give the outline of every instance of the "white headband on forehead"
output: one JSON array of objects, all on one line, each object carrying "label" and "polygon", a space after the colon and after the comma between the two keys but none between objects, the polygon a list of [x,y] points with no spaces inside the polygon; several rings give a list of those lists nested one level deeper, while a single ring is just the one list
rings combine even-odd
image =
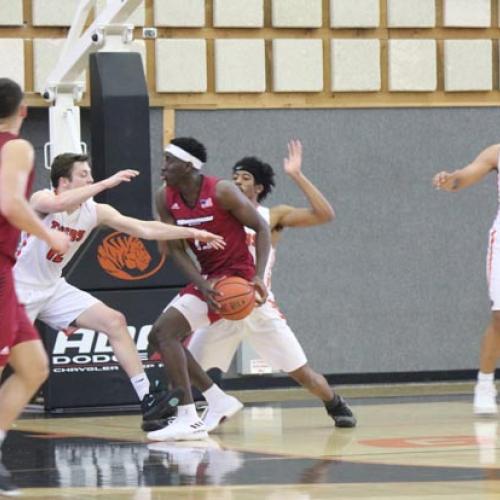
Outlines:
[{"label": "white headband on forehead", "polygon": [[182,160],[186,162],[190,162],[194,168],[199,170],[204,164],[203,162],[183,149],[173,144],[169,144],[165,149],[165,152],[168,152],[177,158]]}]

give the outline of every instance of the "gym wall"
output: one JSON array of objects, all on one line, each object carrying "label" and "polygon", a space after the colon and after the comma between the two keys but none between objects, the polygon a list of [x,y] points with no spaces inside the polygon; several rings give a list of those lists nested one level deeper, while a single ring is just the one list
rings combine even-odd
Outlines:
[{"label": "gym wall", "polygon": [[[277,173],[277,189],[268,199],[269,206],[283,202],[304,207],[305,199],[281,170],[288,137],[298,137],[304,142],[304,171],[332,202],[337,216],[333,223],[321,227],[286,231],[280,247],[273,277],[273,288],[279,304],[304,347],[312,365],[326,373],[357,373],[471,369],[476,366],[480,335],[488,320],[489,306],[485,274],[485,259],[489,227],[496,211],[496,179],[492,174],[481,184],[466,191],[453,194],[435,191],[431,184],[432,174],[441,169],[453,169],[468,163],[484,146],[498,141],[499,110],[492,108],[430,109],[282,110],[181,111],[177,113],[176,128],[179,135],[192,135],[206,144],[209,154],[206,172],[229,178],[231,165],[243,155],[257,155],[273,165]],[[160,180],[162,132],[161,109],[151,111],[153,190]],[[35,142],[38,154],[48,134],[45,110],[36,110],[26,126],[26,136]],[[37,154],[37,187],[46,187],[48,180]],[[83,113],[84,136],[88,134],[87,113]]]}]

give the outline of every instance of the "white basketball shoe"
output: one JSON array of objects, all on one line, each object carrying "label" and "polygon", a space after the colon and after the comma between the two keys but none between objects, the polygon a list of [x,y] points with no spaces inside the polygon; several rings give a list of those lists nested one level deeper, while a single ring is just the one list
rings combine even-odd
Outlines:
[{"label": "white basketball shoe", "polygon": [[496,415],[498,412],[497,402],[496,401],[497,391],[494,383],[479,382],[475,385],[474,394],[474,400],[473,404],[474,414],[479,415]]},{"label": "white basketball shoe", "polygon": [[199,419],[192,420],[188,419],[183,419],[176,417],[166,426],[158,430],[147,433],[147,438],[153,441],[195,441],[208,438],[207,430],[203,421]]},{"label": "white basketball shoe", "polygon": [[232,417],[243,408],[243,404],[236,398],[225,394],[225,397],[218,400],[216,404],[209,405],[205,410],[201,417],[205,425],[206,430],[210,432],[214,430],[224,421]]}]

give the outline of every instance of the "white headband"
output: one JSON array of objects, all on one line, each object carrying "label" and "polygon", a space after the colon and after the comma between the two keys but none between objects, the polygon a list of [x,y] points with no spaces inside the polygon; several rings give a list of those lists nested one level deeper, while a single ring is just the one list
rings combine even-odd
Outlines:
[{"label": "white headband", "polygon": [[189,153],[183,149],[173,144],[169,144],[165,149],[165,152],[169,152],[174,156],[186,162],[190,162],[195,169],[201,169],[204,163],[194,156]]}]

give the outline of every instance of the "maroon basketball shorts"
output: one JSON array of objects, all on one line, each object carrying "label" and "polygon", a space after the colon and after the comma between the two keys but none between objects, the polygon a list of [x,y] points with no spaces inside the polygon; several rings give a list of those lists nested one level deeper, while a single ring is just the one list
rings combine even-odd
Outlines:
[{"label": "maroon basketball shorts", "polygon": [[11,267],[4,266],[0,268],[0,368],[7,364],[11,348],[23,342],[35,340],[39,340],[39,334],[28,318],[23,307],[18,301],[15,291],[13,276]]}]

